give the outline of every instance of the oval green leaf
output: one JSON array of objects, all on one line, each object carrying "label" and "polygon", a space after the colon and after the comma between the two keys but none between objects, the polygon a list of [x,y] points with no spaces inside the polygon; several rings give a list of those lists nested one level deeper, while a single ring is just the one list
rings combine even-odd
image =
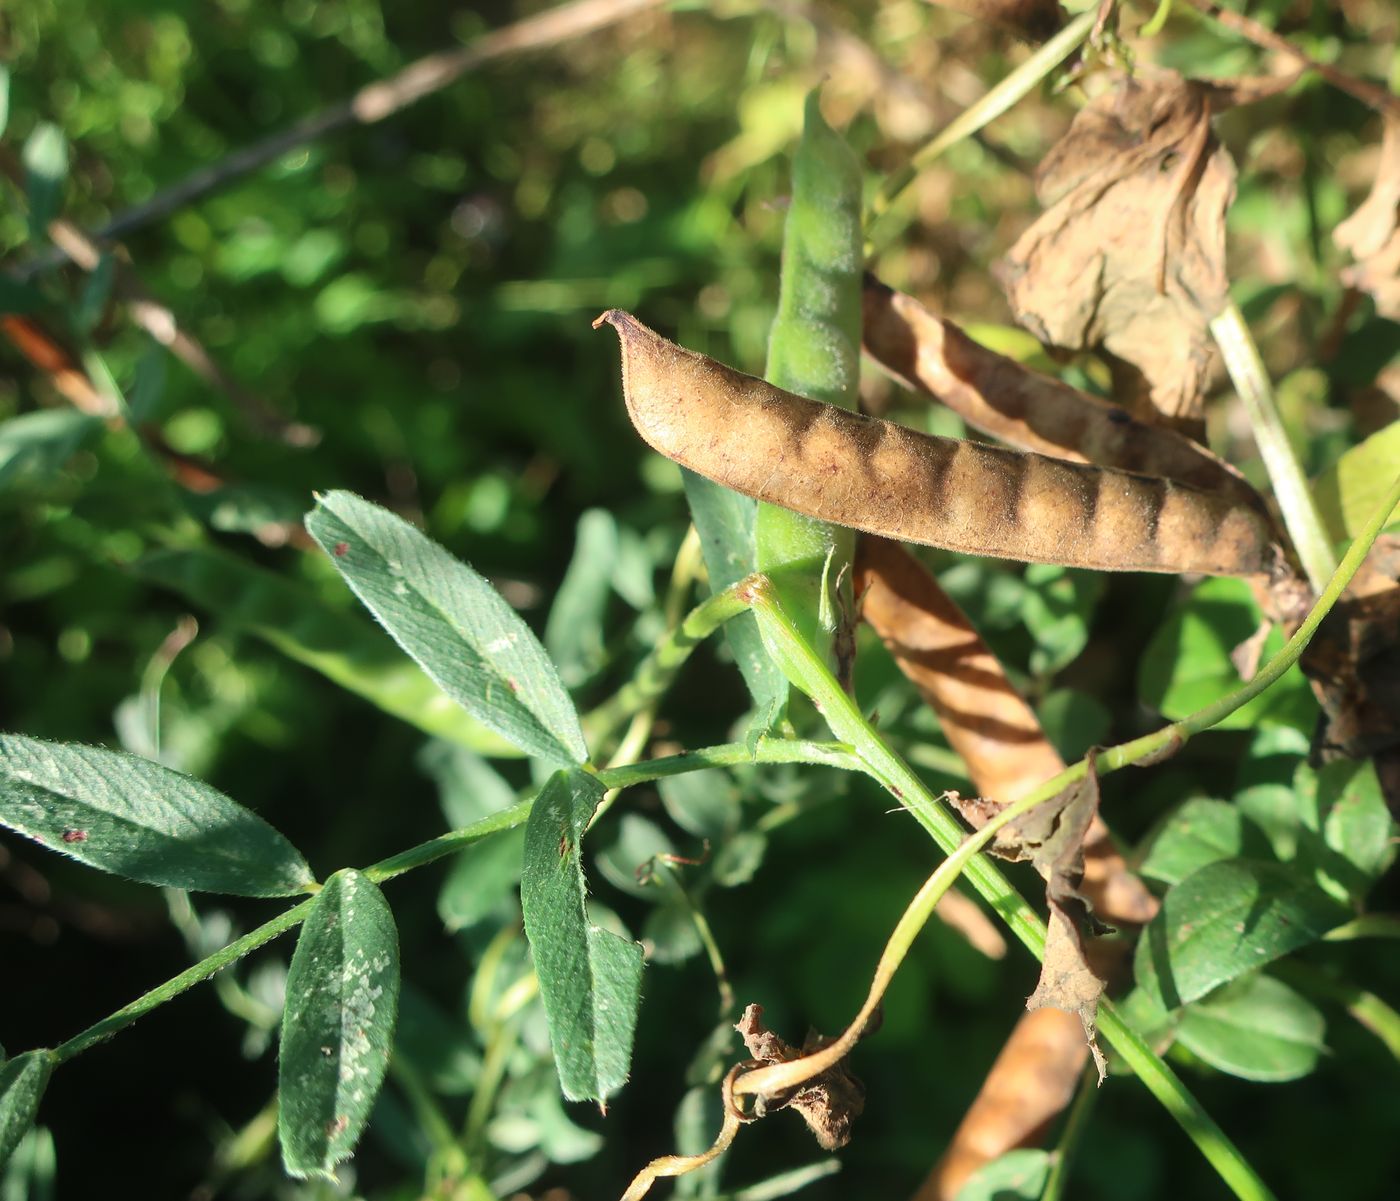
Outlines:
[{"label": "oval green leaf", "polygon": [[1160,827],[1139,870],[1142,875],[1170,885],[1176,884],[1209,863],[1267,851],[1267,844],[1261,832],[1245,819],[1239,808],[1226,802],[1194,797],[1180,805]]},{"label": "oval green leaf", "polygon": [[643,957],[641,945],[592,924],[586,909],[587,890],[580,854],[580,840],[605,790],[595,778],[577,770],[553,774],[536,800],[526,825],[521,895],[524,920],[548,1024],[551,1045],[564,1097],[570,1100],[605,1100],[627,1080],[639,1002]]},{"label": "oval green leaf", "polygon": [[524,622],[484,578],[397,516],[350,493],[339,491],[322,496],[305,523],[355,593],[401,646],[448,695],[475,718],[533,756],[558,764],[583,763],[588,755],[577,714],[548,655]]},{"label": "oval green leaf", "polygon": [[351,1156],[383,1081],[394,1034],[400,983],[398,936],[392,914],[380,890],[360,873],[347,869],[332,876],[317,896],[300,935],[287,978],[279,1068],[279,1135],[285,1168],[293,1177],[329,1176],[336,1164]]},{"label": "oval green leaf", "polygon": [[[1400,459],[1400,420],[1396,420],[1344,453],[1333,466],[1322,473],[1314,482],[1314,493],[1318,509],[1330,536],[1339,543],[1357,536],[1393,484]],[[1400,527],[1400,510],[1392,513],[1386,529]]]},{"label": "oval green leaf", "polygon": [[0,1065],[0,1170],[4,1166],[34,1122],[35,1114],[53,1068],[52,1052],[45,1050],[35,1050],[20,1055]]},{"label": "oval green leaf", "polygon": [[1348,914],[1306,877],[1286,866],[1246,859],[1211,862],[1168,891],[1161,910],[1144,931],[1135,954],[1137,984],[1170,1010],[1198,999],[1219,986],[1315,940],[1347,918]]},{"label": "oval green leaf", "polygon": [[202,781],[137,756],[97,747],[51,743],[16,735],[0,735],[0,824],[94,868],[145,883],[194,890],[257,897],[285,896],[302,891],[315,879],[302,855],[267,822]]},{"label": "oval green leaf", "polygon": [[1253,975],[1229,985],[1185,1009],[1176,1036],[1185,1047],[1219,1071],[1256,1082],[1283,1082],[1310,1074],[1324,1050],[1325,1017],[1314,1005],[1282,982],[1266,975]]}]

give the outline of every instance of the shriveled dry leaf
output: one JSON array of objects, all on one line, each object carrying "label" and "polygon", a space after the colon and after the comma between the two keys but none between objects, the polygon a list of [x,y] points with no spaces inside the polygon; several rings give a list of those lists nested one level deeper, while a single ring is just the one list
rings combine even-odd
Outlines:
[{"label": "shriveled dry leaf", "polygon": [[863,340],[865,350],[903,385],[949,407],[973,427],[1017,449],[1172,479],[1227,495],[1263,512],[1263,498],[1235,469],[1177,431],[1138,420],[1122,407],[1031,370],[974,342],[954,322],[938,316],[911,297],[901,294],[867,275],[863,299]]},{"label": "shriveled dry leaf", "polygon": [[[781,1107],[791,1108],[799,1113],[823,1149],[830,1151],[838,1150],[849,1142],[854,1121],[864,1111],[865,1089],[861,1081],[848,1072],[842,1060],[801,1087]],[[751,1057],[763,1064],[785,1063],[811,1053],[828,1041],[811,1031],[800,1051],[766,1028],[762,1022],[763,1008],[757,1004],[749,1004],[734,1027],[740,1034]]]},{"label": "shriveled dry leaf", "polygon": [[1347,285],[1370,294],[1374,299],[1378,313],[1393,320],[1400,320],[1400,118],[1386,117],[1380,160],[1372,191],[1352,215],[1336,227],[1333,235],[1335,243],[1354,257],[1355,264],[1343,272],[1342,278]]},{"label": "shriveled dry leaf", "polygon": [[1155,412],[1183,429],[1198,429],[1214,354],[1208,324],[1222,309],[1229,292],[1225,264],[1225,215],[1235,191],[1235,163],[1211,133],[1211,111],[1244,95],[1255,98],[1260,91],[1200,85],[1171,73],[1129,79],[1087,104],[1039,167],[1036,192],[1048,209],[1012,248],[1001,269],[1016,318],[1047,344],[1072,349],[1102,348],[1122,370],[1130,400],[1145,417]]},{"label": "shriveled dry leaf", "polygon": [[[994,854],[1012,861],[1030,861],[1047,881],[1049,928],[1039,984],[1027,1002],[1028,1010],[1051,1007],[1078,1015],[1102,1082],[1106,1075],[1106,1064],[1095,1039],[1097,1004],[1105,984],[1089,964],[1083,932],[1095,920],[1080,890],[1084,873],[1084,840],[1098,812],[1098,779],[1091,759],[1088,773],[1056,796],[998,831],[989,849]],[[969,821],[986,820],[985,801],[968,806]],[[967,804],[954,800],[961,810]]]}]

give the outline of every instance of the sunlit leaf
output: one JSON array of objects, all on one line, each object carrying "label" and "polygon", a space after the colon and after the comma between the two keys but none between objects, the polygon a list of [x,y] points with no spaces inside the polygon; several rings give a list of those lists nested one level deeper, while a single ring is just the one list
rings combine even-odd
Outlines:
[{"label": "sunlit leaf", "polygon": [[[1221,577],[1205,580],[1194,589],[1188,602],[1173,612],[1153,636],[1141,656],[1138,679],[1139,695],[1143,702],[1171,720],[1181,719],[1241,687],[1244,683],[1229,654],[1256,632],[1262,619],[1248,584],[1244,579]],[[1251,729],[1262,722],[1281,723],[1310,729],[1318,710],[1306,681],[1295,665],[1271,688],[1218,723],[1216,728]],[[1282,634],[1275,628],[1262,648],[1265,660],[1282,647]]]},{"label": "sunlit leaf", "polygon": [[1215,988],[1315,940],[1347,918],[1347,913],[1308,878],[1286,866],[1242,858],[1208,864],[1171,889],[1164,899],[1161,911],[1144,931],[1136,950],[1135,965],[1138,986],[1156,995],[1169,1010],[1203,997]]},{"label": "sunlit leaf", "polygon": [[[1314,493],[1319,511],[1331,537],[1339,542],[1355,537],[1373,514],[1400,470],[1400,420],[1396,420],[1343,454],[1337,462],[1314,481]],[[1392,513],[1387,529],[1400,524],[1400,513]]]},{"label": "sunlit leaf", "polygon": [[137,756],[96,747],[50,743],[15,735],[0,735],[0,823],[88,866],[149,884],[246,896],[283,896],[301,891],[314,879],[302,855],[268,823],[202,781]]},{"label": "sunlit leaf", "polygon": [[554,763],[585,762],[588,754],[575,710],[548,655],[528,627],[485,579],[397,516],[350,493],[338,491],[323,495],[307,518],[307,527],[355,592],[403,648],[443,690],[474,717],[530,754]]},{"label": "sunlit leaf", "polygon": [[317,896],[300,935],[287,979],[279,1064],[278,1125],[284,1165],[294,1177],[329,1176],[334,1166],[352,1154],[382,1084],[394,1035],[400,982],[398,938],[392,914],[379,889],[361,874],[349,869],[334,874]]}]

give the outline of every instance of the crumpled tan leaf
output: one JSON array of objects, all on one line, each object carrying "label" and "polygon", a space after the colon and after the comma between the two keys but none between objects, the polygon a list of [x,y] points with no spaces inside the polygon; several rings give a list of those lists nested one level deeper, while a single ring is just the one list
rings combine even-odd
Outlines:
[{"label": "crumpled tan leaf", "polygon": [[1379,315],[1400,321],[1400,118],[1387,117],[1375,183],[1365,201],[1334,230],[1333,238],[1338,247],[1350,253],[1356,262],[1341,274],[1346,285],[1372,295]]},{"label": "crumpled tan leaf", "polygon": [[1048,153],[1037,174],[1037,194],[1047,209],[1014,245],[1000,269],[1016,318],[1045,343],[1069,349],[1103,349],[1118,370],[1126,402],[1144,417],[1160,414],[1165,422],[1191,432],[1197,429],[1216,351],[1207,326],[1226,303],[1225,214],[1234,196],[1236,171],[1231,155],[1214,138],[1209,117],[1225,105],[1259,98],[1288,85],[1292,78],[1210,86],[1164,72],[1149,78],[1129,78],[1089,103],[1075,118],[1064,138]]},{"label": "crumpled tan leaf", "polygon": [[[864,1111],[865,1089],[860,1080],[848,1072],[843,1060],[800,1087],[782,1106],[797,1111],[824,1150],[838,1150],[849,1142],[854,1121]],[[809,1033],[800,1052],[767,1028],[762,1022],[763,1009],[761,1005],[749,1004],[735,1025],[751,1057],[762,1064],[784,1063],[812,1053],[828,1042],[814,1032]]]},{"label": "crumpled tan leaf", "polygon": [[[1029,861],[1045,879],[1049,916],[1048,934],[1039,983],[1027,1002],[1028,1010],[1051,1007],[1078,1015],[1102,1083],[1108,1066],[1096,1042],[1097,1003],[1106,985],[1089,964],[1084,937],[1085,930],[1096,923],[1079,889],[1084,877],[1084,841],[1097,815],[1099,787],[1091,756],[1087,774],[1053,798],[999,830],[988,850],[1011,861]],[[972,825],[979,825],[990,817],[988,802],[952,799]],[[993,803],[992,813],[1003,807]]]}]

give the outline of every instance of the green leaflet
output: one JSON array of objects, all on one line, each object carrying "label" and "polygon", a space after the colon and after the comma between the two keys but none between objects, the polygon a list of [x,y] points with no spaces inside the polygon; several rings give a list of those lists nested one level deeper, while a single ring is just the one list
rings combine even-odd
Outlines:
[{"label": "green leaflet", "polygon": [[621,1087],[627,1078],[639,1003],[643,958],[641,945],[591,924],[586,907],[586,888],[579,842],[604,792],[601,782],[578,770],[555,772],[541,792],[526,823],[521,898],[525,925],[547,1019],[551,1045],[564,1096],[570,1100],[604,1100]]},{"label": "green leaflet", "polygon": [[53,1062],[52,1053],[46,1049],[27,1052],[0,1064],[0,1169],[4,1166],[26,1133],[31,1129],[37,1109],[52,1070]]},{"label": "green leaflet", "polygon": [[266,821],[200,780],[138,756],[97,747],[53,743],[9,734],[0,735],[0,824],[94,868],[149,884],[245,896],[283,896],[301,892],[314,878],[301,854]]},{"label": "green leaflet", "polygon": [[394,1036],[400,984],[398,936],[391,911],[378,887],[358,872],[348,869],[333,874],[316,898],[297,943],[287,979],[279,1063],[278,1125],[284,1165],[293,1176],[330,1176],[335,1165],[351,1155],[383,1081]]},{"label": "green leaflet", "polygon": [[24,414],[0,424],[0,491],[27,481],[46,481],[102,426],[99,418],[69,409],[49,409]]},{"label": "green leaflet", "polygon": [[1233,982],[1212,995],[1186,1008],[1177,1030],[1177,1039],[1189,1050],[1219,1070],[1244,1079],[1262,1082],[1294,1080],[1311,1072],[1324,1049],[1325,1019],[1317,1007],[1285,984],[1268,976],[1256,974]]},{"label": "green leaflet", "polygon": [[529,754],[553,764],[583,763],[588,753],[576,711],[542,645],[516,613],[484,578],[390,511],[345,491],[322,495],[305,524],[352,589],[403,648],[445,692],[475,718]]},{"label": "green leaflet", "polygon": [[405,658],[369,621],[328,606],[309,589],[217,548],[159,551],[139,559],[133,568],[141,577],[176,592],[234,628],[265,641],[292,660],[315,670],[337,685],[426,732],[495,757],[519,757],[519,749],[460,709],[418,666]]},{"label": "green leaflet", "polygon": [[1229,859],[1208,863],[1167,892],[1160,912],[1144,930],[1134,957],[1138,987],[1169,1010],[1203,997],[1213,989],[1317,939],[1347,918],[1348,912],[1322,892],[1313,881],[1288,866],[1247,859]]},{"label": "green leaflet", "polygon": [[[683,468],[682,473],[689,508],[701,544],[712,593],[719,592],[756,570],[754,535],[756,503],[749,498]],[[723,633],[744,678],[756,710],[756,725],[767,730],[786,702],[787,681],[765,648],[753,615],[745,612],[725,623]]]},{"label": "green leaflet", "polygon": [[[792,196],[785,229],[778,308],[770,332],[766,381],[789,391],[850,410],[857,408],[861,335],[861,169],[843,139],[821,117],[818,89],[807,97],[803,133],[794,159]],[[854,534],[773,505],[759,504],[755,521],[756,566],[773,580],[779,605],[804,638],[838,669],[838,677],[848,673],[849,649],[841,645],[847,640],[853,607],[850,574],[854,548]],[[778,645],[767,641],[768,650],[790,676]]]}]

